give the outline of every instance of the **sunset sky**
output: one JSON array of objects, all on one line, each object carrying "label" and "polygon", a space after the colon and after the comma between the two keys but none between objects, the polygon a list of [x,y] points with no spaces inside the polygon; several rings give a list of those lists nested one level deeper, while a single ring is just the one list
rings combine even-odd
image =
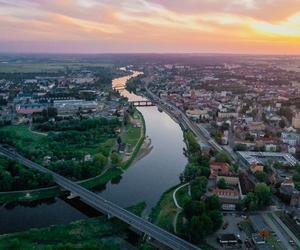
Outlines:
[{"label": "sunset sky", "polygon": [[292,54],[300,54],[300,0],[0,0],[0,52],[53,52],[76,53],[160,52],[239,53]]}]

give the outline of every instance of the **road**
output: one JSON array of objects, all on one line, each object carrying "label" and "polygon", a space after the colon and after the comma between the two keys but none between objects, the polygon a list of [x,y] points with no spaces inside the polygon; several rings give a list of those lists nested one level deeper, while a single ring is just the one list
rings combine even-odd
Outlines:
[{"label": "road", "polygon": [[71,194],[79,196],[81,200],[82,200],[99,211],[106,213],[110,216],[115,217],[125,222],[134,228],[140,231],[153,238],[172,249],[184,250],[188,250],[199,249],[199,248],[188,242],[164,230],[159,227],[132,213],[124,209],[113,203],[106,200],[98,195],[74,182],[42,166],[27,159],[15,152],[4,148],[0,146],[0,154],[1,154],[13,160],[16,160],[20,162],[25,166],[32,169],[35,169],[42,172],[51,174],[54,180],[58,185],[67,190],[71,192]]}]

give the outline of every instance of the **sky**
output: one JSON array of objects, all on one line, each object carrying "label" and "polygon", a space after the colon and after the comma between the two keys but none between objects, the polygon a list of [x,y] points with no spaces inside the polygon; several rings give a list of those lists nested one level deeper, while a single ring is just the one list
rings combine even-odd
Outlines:
[{"label": "sky", "polygon": [[300,0],[0,0],[0,52],[45,53],[177,53],[231,53],[254,54],[300,54]]}]

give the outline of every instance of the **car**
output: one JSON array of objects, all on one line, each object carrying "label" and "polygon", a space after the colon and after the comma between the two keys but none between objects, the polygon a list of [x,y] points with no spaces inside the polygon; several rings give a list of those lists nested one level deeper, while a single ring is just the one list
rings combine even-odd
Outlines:
[{"label": "car", "polygon": [[294,246],[295,244],[294,240],[290,239],[289,242],[290,245]]}]

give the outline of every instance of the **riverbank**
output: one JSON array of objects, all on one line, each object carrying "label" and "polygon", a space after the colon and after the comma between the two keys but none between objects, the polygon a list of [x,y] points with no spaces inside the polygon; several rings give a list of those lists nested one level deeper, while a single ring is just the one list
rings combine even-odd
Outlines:
[{"label": "riverbank", "polygon": [[[37,229],[36,228],[23,232],[8,234],[0,236],[0,249],[20,249],[24,250],[35,249],[71,249],[75,248],[86,249],[124,249],[124,247],[132,247],[132,245],[127,242],[128,238],[133,237],[129,234],[133,234],[128,230],[129,226],[122,222],[116,219],[109,219],[105,216],[101,216],[99,217],[76,221],[66,225],[58,225],[45,228]],[[140,216],[145,208],[145,203],[140,203],[128,209],[128,210]],[[138,239],[135,240],[137,243]]]}]

